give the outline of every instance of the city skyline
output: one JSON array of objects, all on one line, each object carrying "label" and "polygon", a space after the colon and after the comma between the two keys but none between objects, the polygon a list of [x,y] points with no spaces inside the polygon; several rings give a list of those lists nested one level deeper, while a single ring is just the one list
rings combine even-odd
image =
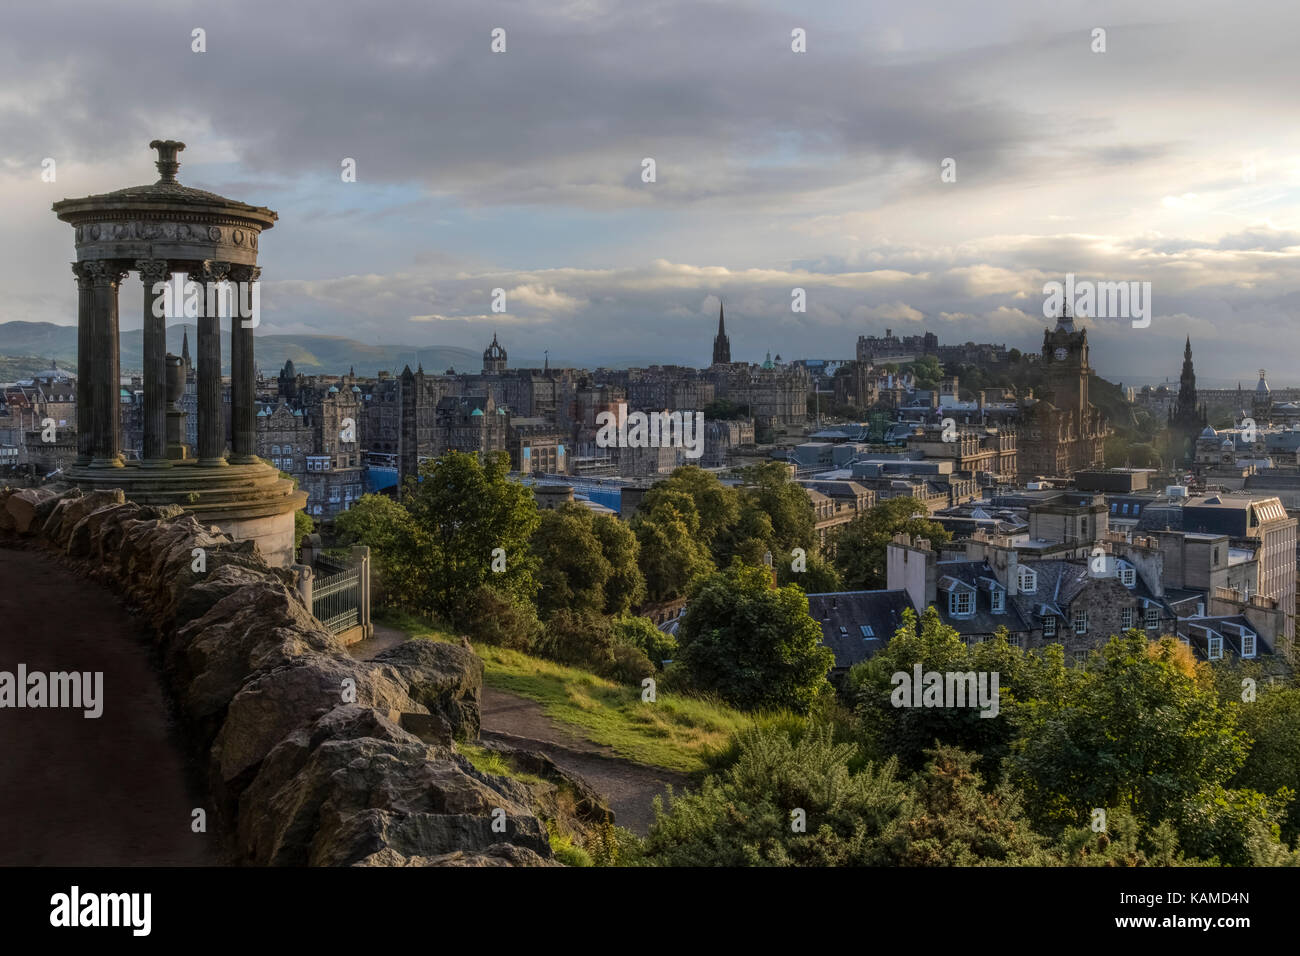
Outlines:
[{"label": "city skyline", "polygon": [[[156,17],[125,30],[91,4],[57,37],[20,12],[2,44],[10,101],[0,105],[6,150],[0,192],[11,214],[3,276],[11,292],[6,319],[73,323],[77,298],[50,202],[153,179],[140,147],[159,134],[186,140],[181,182],[271,205],[285,217],[264,248],[264,332],[347,335],[369,342],[478,349],[496,330],[522,355],[552,354],[572,364],[701,363],[720,297],[726,300],[739,358],[837,356],[861,334],[936,332],[945,341],[992,341],[1030,348],[1045,326],[1042,287],[1071,273],[1098,281],[1151,281],[1155,314],[1149,329],[1112,319],[1089,320],[1097,368],[1114,381],[1174,379],[1184,336],[1198,345],[1204,381],[1225,385],[1300,359],[1286,339],[1300,247],[1295,204],[1300,173],[1283,50],[1294,10],[1260,4],[1224,23],[1214,11],[1156,3],[1137,18],[1118,5],[1068,6],[1046,21],[1027,4],[978,15],[953,4],[922,12],[833,4],[813,14],[769,4],[739,9],[660,3],[646,26],[603,4],[481,5],[468,12],[389,3],[383,20],[305,22],[292,10],[257,10],[263,30],[238,29],[250,6],[236,2],[217,11]],[[135,75],[102,61],[100,36],[170,75],[139,109]],[[135,288],[123,292],[124,329],[138,312]],[[807,313],[789,311],[793,289],[805,289]],[[492,289],[506,290],[507,312],[491,312]],[[507,30],[505,53],[490,51],[495,27]],[[791,50],[793,29],[806,31],[806,53]],[[656,182],[643,182],[643,159],[656,159]],[[356,160],[356,182],[343,182],[343,160]],[[55,160],[55,182],[41,181],[44,159]],[[193,51],[193,29],[204,29],[206,52]],[[942,181],[944,159],[954,159],[955,182]]]}]

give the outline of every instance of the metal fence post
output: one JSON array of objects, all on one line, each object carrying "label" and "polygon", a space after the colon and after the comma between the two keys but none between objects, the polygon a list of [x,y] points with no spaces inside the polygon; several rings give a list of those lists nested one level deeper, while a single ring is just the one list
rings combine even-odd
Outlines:
[{"label": "metal fence post", "polygon": [[357,545],[352,548],[352,557],[358,573],[358,622],[363,632],[363,639],[370,639],[373,635],[373,626],[371,622],[370,550],[368,546]]}]

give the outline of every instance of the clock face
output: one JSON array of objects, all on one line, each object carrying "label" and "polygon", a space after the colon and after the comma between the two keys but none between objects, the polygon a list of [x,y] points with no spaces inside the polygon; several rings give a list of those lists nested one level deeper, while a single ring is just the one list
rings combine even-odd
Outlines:
[{"label": "clock face", "polygon": [[1056,348],[1054,355],[1056,360],[1061,361],[1065,360],[1068,354],[1066,348]]}]

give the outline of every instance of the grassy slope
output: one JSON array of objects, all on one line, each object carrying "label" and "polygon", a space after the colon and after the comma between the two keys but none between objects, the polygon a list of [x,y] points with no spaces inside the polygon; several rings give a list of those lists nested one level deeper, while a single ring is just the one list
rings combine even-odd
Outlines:
[{"label": "grassy slope", "polygon": [[[574,729],[578,735],[611,748],[629,760],[686,773],[704,769],[704,753],[724,749],[732,733],[752,724],[751,716],[713,700],[675,693],[659,692],[654,703],[641,702],[641,689],[623,686],[590,673],[512,650],[476,643],[475,652],[484,662],[486,684],[539,702],[547,716]],[[389,622],[416,637],[450,641],[450,637],[410,618]]]}]

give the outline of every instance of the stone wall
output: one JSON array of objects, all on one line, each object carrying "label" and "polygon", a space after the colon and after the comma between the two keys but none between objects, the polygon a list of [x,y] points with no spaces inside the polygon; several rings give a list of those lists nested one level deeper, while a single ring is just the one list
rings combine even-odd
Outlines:
[{"label": "stone wall", "polygon": [[[477,738],[483,663],[468,649],[433,641],[410,641],[363,662],[349,658],[342,645],[311,616],[294,587],[292,571],[268,566],[249,541],[237,543],[176,507],[151,507],[125,502],[120,491],[0,489],[0,543],[50,548],[121,594],[152,626],[162,678],[210,796],[209,814],[228,837],[231,863],[258,865],[545,865],[553,862],[546,829],[529,806],[530,791],[516,780],[480,773],[455,748],[455,738]],[[493,832],[493,813],[504,811],[505,833]],[[203,549],[205,568],[196,572],[195,549]]]}]

